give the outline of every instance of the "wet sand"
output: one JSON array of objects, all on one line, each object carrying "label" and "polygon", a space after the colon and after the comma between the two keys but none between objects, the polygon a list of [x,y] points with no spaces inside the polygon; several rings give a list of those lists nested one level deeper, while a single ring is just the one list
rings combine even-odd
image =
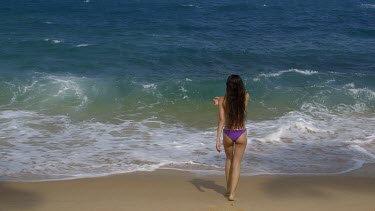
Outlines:
[{"label": "wet sand", "polygon": [[225,191],[225,176],[170,170],[159,170],[152,172],[141,172],[94,178],[44,182],[0,182],[0,210],[81,210],[130,210],[134,211],[141,210],[206,210],[210,211],[251,210],[328,210],[333,211],[338,210],[375,211],[375,165],[367,164],[362,168],[347,174],[326,176],[295,176],[265,175],[241,177],[236,196],[237,200],[233,202],[228,201],[224,195]]}]

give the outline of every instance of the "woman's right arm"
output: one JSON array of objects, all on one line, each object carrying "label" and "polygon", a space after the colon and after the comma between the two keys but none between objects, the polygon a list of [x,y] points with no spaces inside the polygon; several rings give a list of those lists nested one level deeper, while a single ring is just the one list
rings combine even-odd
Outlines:
[{"label": "woman's right arm", "polygon": [[222,134],[223,127],[224,127],[225,118],[224,105],[223,100],[224,102],[224,97],[219,97],[218,102],[219,115],[217,131],[216,148],[219,153],[221,150],[221,143],[220,138]]}]

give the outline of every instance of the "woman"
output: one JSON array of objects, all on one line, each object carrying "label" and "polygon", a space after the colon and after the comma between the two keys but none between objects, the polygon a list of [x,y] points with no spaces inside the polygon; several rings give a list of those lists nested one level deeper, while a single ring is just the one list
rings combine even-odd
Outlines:
[{"label": "woman", "polygon": [[[245,92],[245,87],[239,75],[230,75],[227,80],[226,85],[226,92],[225,96],[215,97],[213,101],[215,105],[218,105],[219,111],[219,118],[217,132],[216,148],[219,153],[221,150],[221,145],[220,138],[223,130],[223,143],[226,156],[226,163],[225,168],[227,187],[227,192],[228,200],[233,201],[235,192],[239,179],[241,162],[247,143],[247,131],[245,127],[246,108],[249,98],[249,94]],[[223,129],[224,124],[225,128]]]}]

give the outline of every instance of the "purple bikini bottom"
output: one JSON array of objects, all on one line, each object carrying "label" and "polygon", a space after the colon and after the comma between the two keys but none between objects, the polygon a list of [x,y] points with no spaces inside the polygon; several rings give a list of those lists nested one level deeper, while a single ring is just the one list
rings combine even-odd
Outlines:
[{"label": "purple bikini bottom", "polygon": [[234,142],[244,133],[248,130],[245,129],[239,130],[231,130],[223,129],[223,132]]}]

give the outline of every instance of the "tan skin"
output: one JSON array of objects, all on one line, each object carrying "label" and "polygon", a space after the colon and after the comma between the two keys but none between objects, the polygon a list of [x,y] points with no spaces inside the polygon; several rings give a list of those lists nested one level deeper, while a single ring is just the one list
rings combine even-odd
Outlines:
[{"label": "tan skin", "polygon": [[[240,172],[241,162],[247,143],[247,131],[234,142],[225,134],[223,132],[223,143],[226,156],[225,172],[226,176],[227,188],[227,192],[228,200],[232,201],[234,200],[235,192],[239,179]],[[221,150],[221,144],[220,139],[222,132],[223,127],[225,123],[225,100],[224,95],[220,97],[215,97],[213,100],[213,104],[218,106],[219,110],[219,118],[217,131],[216,148],[219,153]],[[247,105],[250,97],[248,93],[246,93],[245,103],[247,107]],[[245,129],[243,128],[238,128],[238,130]]]}]

